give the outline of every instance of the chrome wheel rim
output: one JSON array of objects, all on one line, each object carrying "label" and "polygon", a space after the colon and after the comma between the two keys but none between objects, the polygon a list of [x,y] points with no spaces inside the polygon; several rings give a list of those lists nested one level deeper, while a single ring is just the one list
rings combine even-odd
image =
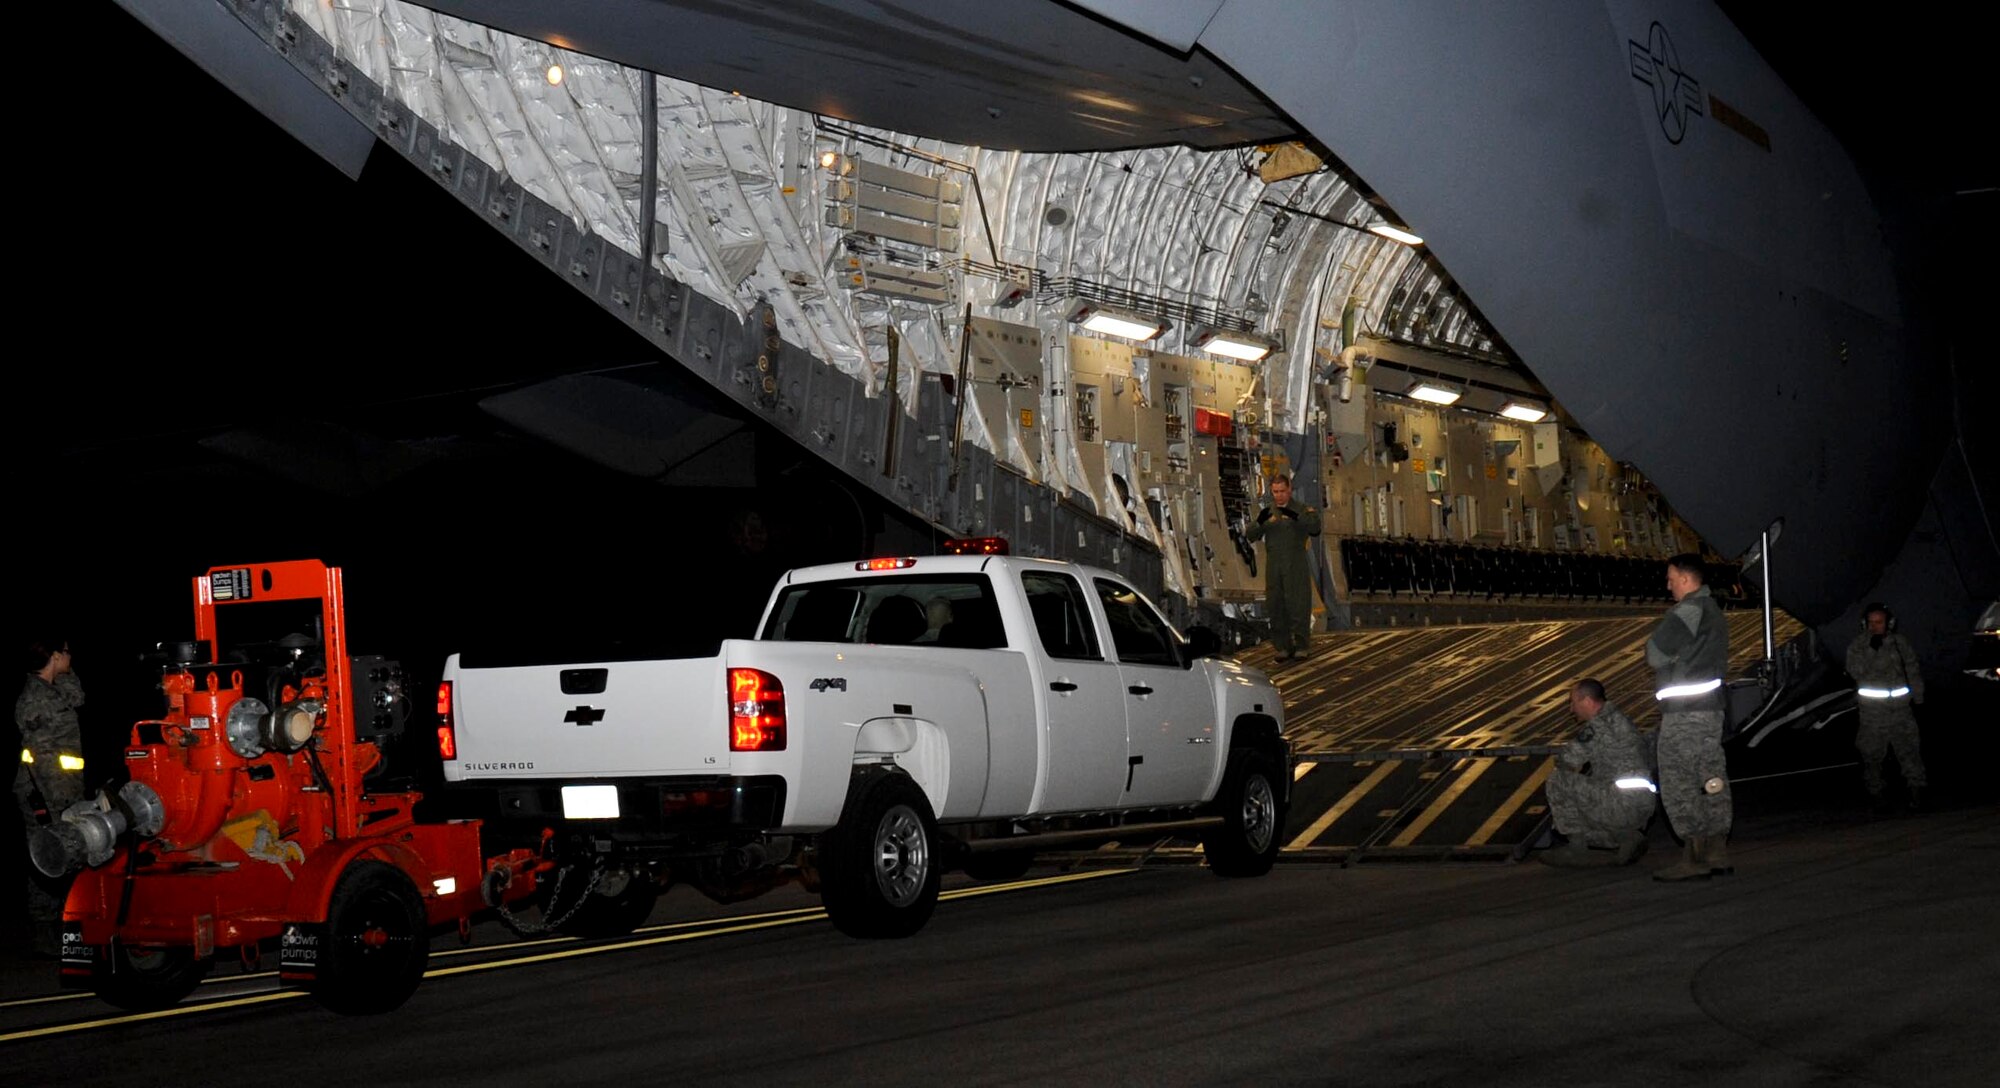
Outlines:
[{"label": "chrome wheel rim", "polygon": [[930,864],[929,844],[922,820],[909,806],[897,805],[884,814],[876,829],[874,854],[876,880],[885,899],[893,906],[900,908],[911,906],[919,899],[928,879]]},{"label": "chrome wheel rim", "polygon": [[1241,830],[1246,845],[1255,853],[1261,853],[1268,849],[1275,833],[1277,803],[1270,783],[1261,773],[1249,777],[1244,784],[1242,797]]}]

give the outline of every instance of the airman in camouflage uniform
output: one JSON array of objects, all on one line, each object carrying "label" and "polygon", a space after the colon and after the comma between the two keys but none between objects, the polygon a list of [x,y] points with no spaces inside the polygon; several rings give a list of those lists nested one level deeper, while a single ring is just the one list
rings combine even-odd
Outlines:
[{"label": "airman in camouflage uniform", "polygon": [[1707,587],[1700,556],[1685,553],[1668,560],[1666,584],[1676,602],[1652,633],[1645,648],[1647,663],[1655,670],[1656,696],[1663,714],[1657,745],[1660,798],[1676,833],[1684,842],[1683,860],[1654,872],[1655,880],[1680,881],[1734,873],[1726,853],[1726,840],[1733,822],[1733,800],[1721,738],[1724,722],[1723,684],[1727,667],[1729,630],[1726,618]]},{"label": "airman in camouflage uniform", "polygon": [[[71,656],[65,641],[50,638],[30,645],[28,656],[30,669],[15,708],[15,723],[20,732],[23,746],[12,789],[30,838],[42,826],[38,807],[52,820],[85,795],[80,725],[77,710],[84,702],[83,688],[71,665]],[[27,904],[35,953],[52,956],[57,950],[65,882],[49,882],[30,867],[27,883]]]},{"label": "airman in camouflage uniform", "polygon": [[1885,809],[1883,764],[1889,751],[1893,750],[1908,790],[1908,805],[1913,811],[1920,808],[1927,777],[1919,750],[1919,730],[1911,707],[1924,701],[1924,684],[1917,656],[1907,637],[1895,631],[1892,614],[1885,605],[1871,604],[1864,613],[1865,630],[1847,647],[1845,669],[1856,685],[1858,724],[1855,743],[1861,757],[1865,787],[1877,811]]},{"label": "airman in camouflage uniform", "polygon": [[1585,679],[1570,690],[1571,710],[1583,724],[1574,738],[1560,750],[1545,788],[1555,828],[1569,840],[1565,845],[1538,854],[1538,861],[1561,867],[1581,867],[1632,863],[1643,853],[1646,844],[1645,829],[1657,807],[1652,769],[1637,728],[1623,712],[1607,704],[1604,688],[1599,680]]},{"label": "airman in camouflage uniform", "polygon": [[1260,511],[1254,523],[1245,530],[1245,538],[1252,542],[1265,539],[1265,569],[1267,608],[1269,612],[1272,642],[1282,662],[1296,660],[1310,652],[1310,632],[1313,588],[1310,576],[1310,539],[1322,532],[1322,516],[1320,510],[1294,500],[1290,478],[1280,474],[1270,482],[1271,504]]}]

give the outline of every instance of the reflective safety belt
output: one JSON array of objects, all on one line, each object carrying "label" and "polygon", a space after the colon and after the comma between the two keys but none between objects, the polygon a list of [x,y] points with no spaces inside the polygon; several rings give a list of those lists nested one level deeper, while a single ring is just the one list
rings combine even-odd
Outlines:
[{"label": "reflective safety belt", "polygon": [[1614,782],[1618,788],[1631,790],[1644,789],[1657,794],[1658,790],[1656,785],[1645,777],[1621,777]]},{"label": "reflective safety belt", "polygon": [[[67,753],[58,753],[58,766],[61,770],[79,772],[83,770],[85,765],[84,759],[80,756]],[[32,750],[24,747],[21,753],[21,763],[32,765],[35,761]]]},{"label": "reflective safety belt", "polygon": [[1899,686],[1892,689],[1864,687],[1857,689],[1857,695],[1864,698],[1877,699],[1887,699],[1898,698],[1908,695],[1911,690],[1908,686]]},{"label": "reflective safety belt", "polygon": [[1722,685],[1722,680],[1718,678],[1702,682],[1693,682],[1675,685],[1660,689],[1656,693],[1656,700],[1662,700],[1700,695],[1718,690]]}]

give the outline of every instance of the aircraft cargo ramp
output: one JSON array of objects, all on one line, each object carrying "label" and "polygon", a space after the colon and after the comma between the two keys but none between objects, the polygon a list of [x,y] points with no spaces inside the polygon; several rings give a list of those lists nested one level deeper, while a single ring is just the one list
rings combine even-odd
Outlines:
[{"label": "aircraft cargo ramp", "polygon": [[[1270,672],[1286,698],[1287,728],[1296,756],[1294,792],[1281,859],[1352,864],[1365,860],[1519,858],[1546,825],[1546,803],[1541,787],[1553,767],[1553,753],[1577,728],[1568,708],[1568,688],[1577,679],[1595,676],[1644,732],[1659,726],[1642,647],[1658,618],[1652,616],[1350,631],[1316,635],[1310,658],[1280,666],[1267,645],[1243,652],[1240,660]],[[1762,657],[1761,613],[1731,612],[1732,678],[1747,677]],[[1135,851],[1161,862],[1200,859],[1200,848],[1191,842],[1126,843],[1109,850],[1069,856],[1075,864],[1110,855],[1129,861]],[[1780,646],[1804,629],[1781,612],[1773,623]]]}]

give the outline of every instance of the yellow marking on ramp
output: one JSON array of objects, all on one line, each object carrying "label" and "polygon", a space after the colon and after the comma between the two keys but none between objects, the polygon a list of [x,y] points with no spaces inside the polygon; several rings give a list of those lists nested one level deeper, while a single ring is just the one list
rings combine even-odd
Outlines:
[{"label": "yellow marking on ramp", "polygon": [[1547,757],[1509,797],[1470,837],[1465,845],[1477,846],[1486,844],[1513,814],[1523,806],[1543,784],[1551,773],[1554,765],[1554,757]]},{"label": "yellow marking on ramp", "polygon": [[1364,780],[1324,813],[1288,845],[1287,849],[1300,849],[1306,847],[1371,791],[1397,767],[1397,760],[1384,760]]},{"label": "yellow marking on ramp", "polygon": [[1297,764],[1294,771],[1294,781],[1297,782],[1319,765],[1317,761],[1311,761],[1307,762],[1302,762]]},{"label": "yellow marking on ramp", "polygon": [[1424,831],[1488,769],[1497,761],[1493,758],[1474,758],[1469,768],[1390,843],[1392,847],[1408,846]]}]

